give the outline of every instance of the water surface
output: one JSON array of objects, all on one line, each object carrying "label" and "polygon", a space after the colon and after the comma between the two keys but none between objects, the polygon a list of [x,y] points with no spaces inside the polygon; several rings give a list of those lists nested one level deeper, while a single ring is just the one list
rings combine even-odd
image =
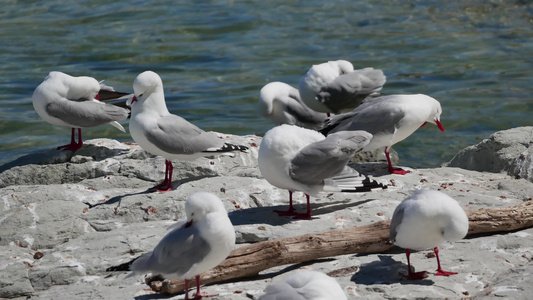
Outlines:
[{"label": "water surface", "polygon": [[[435,126],[426,126],[394,147],[399,153],[402,165],[414,167],[433,167],[449,160],[462,148],[480,141],[495,131],[532,124],[533,99],[532,95],[533,5],[528,1],[357,1],[71,1],[5,1],[0,12],[0,105],[0,164],[29,153],[68,143],[71,129],[51,125],[40,119],[33,109],[31,98],[34,88],[54,69],[76,76],[85,75],[104,80],[118,90],[131,92],[133,79],[144,70],[153,70],[163,78],[168,108],[204,129],[237,134],[263,134],[274,125],[259,115],[257,110],[258,92],[269,81],[282,81],[296,86],[311,65],[338,59],[350,60],[357,69],[370,66],[383,69],[388,79],[383,94],[424,93],[438,99],[443,107],[442,122],[446,130],[443,135]],[[83,130],[85,138],[109,137],[124,141],[133,141],[130,136],[109,125]]]}]

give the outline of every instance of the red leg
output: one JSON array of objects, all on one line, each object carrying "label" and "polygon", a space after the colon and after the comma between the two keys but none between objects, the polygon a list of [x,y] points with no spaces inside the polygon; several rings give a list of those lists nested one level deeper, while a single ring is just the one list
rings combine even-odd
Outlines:
[{"label": "red leg", "polygon": [[284,216],[293,216],[296,214],[293,205],[293,192],[291,191],[289,191],[289,199],[290,203],[289,204],[289,208],[287,211],[275,210],[273,211],[279,214],[277,215]]},{"label": "red leg", "polygon": [[72,128],[71,135],[71,140],[70,144],[69,144],[62,146],[57,147],[57,150],[69,150],[74,152],[75,151],[81,148],[83,144],[82,139],[81,132],[81,128],[78,128],[78,143],[75,142],[75,128]]},{"label": "red leg", "polygon": [[410,173],[409,171],[404,170],[400,168],[393,168],[392,165],[390,158],[390,155],[388,151],[388,147],[385,147],[385,153],[388,164],[388,167],[389,173],[393,174],[404,175]]},{"label": "red leg", "polygon": [[439,253],[438,247],[436,247],[434,248],[434,252],[435,252],[438,265],[438,269],[436,271],[435,275],[438,276],[448,276],[458,274],[455,272],[451,272],[442,270],[438,253]]},{"label": "red leg", "polygon": [[311,214],[310,201],[310,197],[307,193],[306,195],[307,203],[307,212],[305,213],[296,213],[294,217],[296,219],[302,219],[307,220],[311,219]]},{"label": "red leg", "polygon": [[410,259],[410,253],[409,249],[406,249],[406,254],[408,265],[408,279],[411,280],[419,280],[423,279],[427,277],[427,273],[426,271],[416,272],[412,272],[411,268]]},{"label": "red leg", "polygon": [[209,295],[202,295],[200,292],[200,275],[197,275],[196,278],[196,283],[197,289],[195,297],[192,299],[197,300],[199,300],[203,298],[204,297],[213,297],[218,296],[217,294]]},{"label": "red leg", "polygon": [[186,300],[190,299],[188,297],[189,284],[189,280],[187,279],[185,279],[185,300]]},{"label": "red leg", "polygon": [[165,160],[165,167],[166,165],[165,172],[165,177],[164,181],[160,184],[156,185],[154,188],[159,192],[167,192],[172,190],[172,180],[173,166],[171,161],[167,160]]},{"label": "red leg", "polygon": [[202,299],[202,295],[200,293],[200,277],[198,274],[196,277],[196,291],[197,289],[196,294],[194,300],[197,300]]}]

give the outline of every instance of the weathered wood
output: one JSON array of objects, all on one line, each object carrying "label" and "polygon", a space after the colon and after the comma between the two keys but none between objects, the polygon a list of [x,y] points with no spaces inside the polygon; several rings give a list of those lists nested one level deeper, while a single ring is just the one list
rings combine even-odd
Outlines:
[{"label": "weathered wood", "polygon": [[[326,257],[358,253],[377,253],[384,252],[393,247],[389,240],[389,221],[380,221],[368,225],[285,238],[266,241],[238,248],[231,252],[227,259],[215,268],[202,274],[201,284],[206,284],[221,281],[255,276],[262,271],[277,266],[304,262]],[[520,204],[505,208],[495,209],[482,209],[474,211],[466,211],[469,218],[469,235],[485,233],[504,232],[533,227],[533,201],[527,201]],[[185,287],[184,281],[180,279],[156,281],[147,282],[155,292],[172,294],[183,291]]]}]

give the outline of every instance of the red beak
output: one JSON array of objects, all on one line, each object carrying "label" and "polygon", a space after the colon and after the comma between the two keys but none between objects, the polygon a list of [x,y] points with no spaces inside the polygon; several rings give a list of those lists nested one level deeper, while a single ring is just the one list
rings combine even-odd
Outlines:
[{"label": "red beak", "polygon": [[192,220],[188,222],[184,225],[184,228],[187,228],[191,226],[193,222],[193,220]]},{"label": "red beak", "polygon": [[95,97],[96,100],[100,100],[99,94],[98,93]]},{"label": "red beak", "polygon": [[444,129],[440,121],[439,120],[435,120],[436,124],[441,131],[442,132],[444,133]]},{"label": "red beak", "polygon": [[137,102],[137,100],[136,96],[134,96],[131,101],[131,106],[136,100]]},{"label": "red beak", "polygon": [[428,122],[424,122],[419,128],[420,128],[424,127],[427,123]]}]

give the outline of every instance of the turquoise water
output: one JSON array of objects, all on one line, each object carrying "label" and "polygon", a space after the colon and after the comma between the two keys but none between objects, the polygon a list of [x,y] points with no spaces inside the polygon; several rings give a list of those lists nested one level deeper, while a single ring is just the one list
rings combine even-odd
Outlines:
[{"label": "turquoise water", "polygon": [[[533,4],[529,1],[312,1],[41,1],[4,1],[0,13],[0,105],[0,164],[29,153],[68,143],[71,129],[51,125],[40,119],[33,109],[31,98],[34,88],[54,69],[74,75],[92,76],[122,91],[131,91],[134,78],[143,71],[152,70],[160,74],[164,83],[169,110],[184,117],[204,129],[237,134],[263,134],[274,125],[257,113],[258,91],[269,81],[282,81],[296,86],[311,65],[329,60],[348,59],[357,68],[371,66],[383,69],[388,80],[382,93],[424,93],[438,99],[443,107],[442,122],[447,132],[443,134],[434,126],[426,126],[394,147],[399,153],[402,165],[417,167],[437,166],[451,159],[456,152],[487,137],[495,131],[532,124],[533,98]],[[109,137],[131,142],[131,137],[110,126],[84,129],[84,138]]]}]

